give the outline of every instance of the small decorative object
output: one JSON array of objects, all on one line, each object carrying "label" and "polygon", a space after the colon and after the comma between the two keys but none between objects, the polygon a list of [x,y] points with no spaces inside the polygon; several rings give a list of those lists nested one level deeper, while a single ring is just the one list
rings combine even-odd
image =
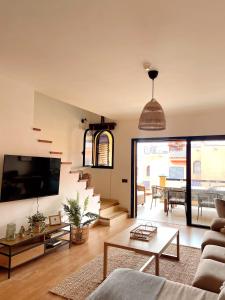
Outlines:
[{"label": "small decorative object", "polygon": [[24,238],[25,234],[25,227],[22,225],[19,232],[19,236],[20,238]]},{"label": "small decorative object", "polygon": [[148,75],[152,81],[152,98],[144,107],[140,116],[138,128],[142,130],[164,130],[166,127],[166,122],[164,112],[162,107],[157,101],[154,97],[154,80],[158,75],[158,71],[156,70],[150,70],[150,66],[145,66],[145,70],[148,71]]},{"label": "small decorative object", "polygon": [[62,205],[64,206],[64,210],[67,215],[69,219],[69,221],[72,225],[72,242],[76,244],[81,244],[87,241],[89,236],[89,224],[98,218],[98,215],[93,213],[87,212],[86,212],[88,204],[89,198],[88,196],[84,201],[83,212],[80,205],[79,204],[79,195],[77,192],[77,199],[68,199],[66,204]]},{"label": "small decorative object", "polygon": [[61,214],[59,211],[58,215],[55,215],[49,216],[49,225],[60,225],[61,223]]},{"label": "small decorative object", "polygon": [[8,225],[7,223],[6,236],[6,240],[10,241],[11,240],[15,240],[16,236],[16,224],[14,223],[9,223]]},{"label": "small decorative object", "polygon": [[132,230],[130,233],[130,238],[132,239],[145,241],[149,241],[152,235],[157,232],[157,227],[152,225],[147,225],[147,224],[145,225],[140,225]]},{"label": "small decorative object", "polygon": [[46,218],[43,214],[38,211],[37,212],[37,213],[32,216],[30,216],[28,217],[28,221],[30,228],[31,232],[35,233],[39,233],[43,231],[44,231],[45,227],[45,222]]}]

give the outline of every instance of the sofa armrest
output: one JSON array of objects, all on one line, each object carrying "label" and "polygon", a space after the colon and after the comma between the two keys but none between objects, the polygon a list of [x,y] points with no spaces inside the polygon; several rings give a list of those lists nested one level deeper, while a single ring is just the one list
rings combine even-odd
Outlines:
[{"label": "sofa armrest", "polygon": [[211,230],[218,231],[220,231],[221,228],[225,227],[225,218],[217,218],[213,219],[213,220],[210,226]]}]

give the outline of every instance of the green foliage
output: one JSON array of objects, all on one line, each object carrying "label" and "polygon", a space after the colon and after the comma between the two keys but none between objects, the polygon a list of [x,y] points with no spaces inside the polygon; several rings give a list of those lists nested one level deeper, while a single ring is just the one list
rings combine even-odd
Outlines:
[{"label": "green foliage", "polygon": [[45,223],[46,217],[42,214],[44,213],[37,212],[37,213],[33,215],[28,217],[28,222],[31,228],[33,228],[36,222],[37,223]]},{"label": "green foliage", "polygon": [[80,227],[82,216],[81,212],[81,208],[80,208],[78,199],[68,199],[67,202],[69,204],[64,204],[64,210],[68,216],[69,218],[69,222],[74,225],[78,227]]},{"label": "green foliage", "polygon": [[[79,204],[79,193],[77,193],[77,198],[75,199],[68,199],[66,204],[63,205],[65,213],[66,213],[69,219],[69,222],[77,227],[82,227],[89,224],[94,220],[98,218],[98,215],[88,212],[86,212],[89,200],[89,197],[86,197],[84,201],[84,205],[83,212],[81,212],[81,208]],[[83,220],[85,218],[89,218],[83,222]]]}]

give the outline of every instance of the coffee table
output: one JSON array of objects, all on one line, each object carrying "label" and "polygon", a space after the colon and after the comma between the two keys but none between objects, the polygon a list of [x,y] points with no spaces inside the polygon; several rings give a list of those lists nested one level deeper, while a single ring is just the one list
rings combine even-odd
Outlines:
[{"label": "coffee table", "polygon": [[[168,227],[158,227],[156,234],[155,232],[149,241],[145,241],[137,240],[130,239],[130,231],[139,225],[135,224],[137,225],[130,227],[116,235],[112,238],[104,242],[104,251],[103,274],[103,279],[105,279],[107,275],[108,250],[109,247],[113,247],[118,248],[129,250],[143,255],[150,256],[147,262],[141,267],[139,271],[144,271],[149,264],[155,259],[155,275],[159,276],[159,258],[162,257],[178,260],[180,259],[179,238],[179,230],[174,228]],[[176,255],[163,254],[164,252],[176,237]]]}]

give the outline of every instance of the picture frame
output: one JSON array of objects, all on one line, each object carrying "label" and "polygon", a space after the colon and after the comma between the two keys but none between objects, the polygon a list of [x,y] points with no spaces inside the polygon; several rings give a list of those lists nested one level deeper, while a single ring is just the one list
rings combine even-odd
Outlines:
[{"label": "picture frame", "polygon": [[61,214],[59,214],[55,215],[49,216],[49,225],[52,225],[50,226],[55,225],[60,225],[61,223]]}]

